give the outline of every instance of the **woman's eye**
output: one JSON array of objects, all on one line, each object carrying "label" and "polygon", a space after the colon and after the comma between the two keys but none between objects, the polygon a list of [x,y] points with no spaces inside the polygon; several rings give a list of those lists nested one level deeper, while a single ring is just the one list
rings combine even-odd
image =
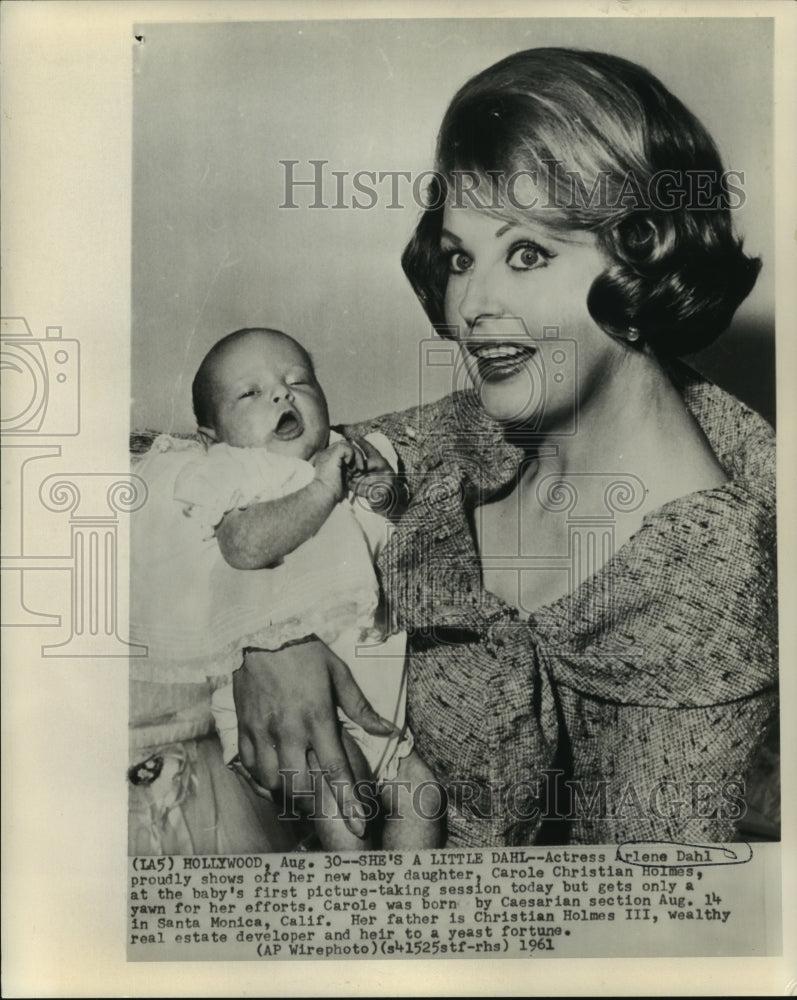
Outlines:
[{"label": "woman's eye", "polygon": [[448,251],[447,258],[448,268],[451,273],[458,274],[463,273],[471,268],[473,263],[472,259],[467,253],[458,250]]},{"label": "woman's eye", "polygon": [[516,247],[511,250],[506,262],[512,269],[520,271],[525,270],[529,270],[547,265],[548,255],[541,248],[533,244],[526,243]]}]

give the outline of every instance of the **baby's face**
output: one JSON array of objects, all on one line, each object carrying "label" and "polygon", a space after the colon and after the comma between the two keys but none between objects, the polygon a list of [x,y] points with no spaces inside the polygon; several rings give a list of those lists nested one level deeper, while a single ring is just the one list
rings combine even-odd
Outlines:
[{"label": "baby's face", "polygon": [[290,338],[277,332],[255,331],[228,347],[215,364],[213,371],[213,397],[216,429],[208,432],[210,437],[237,447],[266,447],[273,453],[308,459],[328,444],[329,424],[327,402],[306,353]]}]

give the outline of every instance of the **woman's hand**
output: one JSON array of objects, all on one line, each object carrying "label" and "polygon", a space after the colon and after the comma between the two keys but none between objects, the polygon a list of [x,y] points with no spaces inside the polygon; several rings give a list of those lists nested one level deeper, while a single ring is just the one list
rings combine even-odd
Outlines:
[{"label": "woman's hand", "polygon": [[272,651],[260,650],[247,654],[243,665],[233,676],[235,706],[238,718],[240,759],[246,769],[263,788],[293,797],[299,807],[315,802],[308,754],[335,792],[347,825],[356,836],[362,837],[365,831],[364,813],[354,794],[352,773],[341,741],[336,706],[340,706],[349,718],[372,734],[388,736],[396,732],[395,727],[376,713],[365,698],[345,663],[320,640],[310,637],[307,641]]}]

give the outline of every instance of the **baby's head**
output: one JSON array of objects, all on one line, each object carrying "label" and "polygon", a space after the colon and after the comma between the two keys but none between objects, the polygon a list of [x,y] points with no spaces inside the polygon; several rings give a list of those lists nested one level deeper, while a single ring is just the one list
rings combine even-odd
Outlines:
[{"label": "baby's head", "polygon": [[277,330],[254,328],[239,330],[226,336],[212,347],[198,369],[192,387],[193,405],[200,435],[206,443],[223,442],[239,447],[265,447],[275,453],[308,459],[328,444],[329,420],[326,398],[316,379],[312,360],[303,347],[291,337]]}]

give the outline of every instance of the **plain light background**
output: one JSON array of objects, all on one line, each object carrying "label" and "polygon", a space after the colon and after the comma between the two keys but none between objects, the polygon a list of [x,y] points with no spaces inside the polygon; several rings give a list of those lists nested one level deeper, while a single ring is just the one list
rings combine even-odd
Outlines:
[{"label": "plain light background", "polygon": [[[710,376],[774,421],[772,19],[672,19],[611,21],[581,18],[512,20],[410,20],[144,25],[135,29],[144,39],[135,46],[132,228],[132,427],[191,432],[190,382],[203,354],[221,336],[241,326],[274,325],[298,337],[313,353],[334,421],[354,420],[409,406],[419,401],[419,342],[430,335],[426,319],[401,271],[399,257],[419,213],[406,181],[398,188],[402,208],[390,208],[389,181],[377,185],[381,199],[372,209],[310,209],[312,190],[296,188],[296,209],[285,209],[285,160],[297,160],[296,179],[312,178],[311,159],[326,160],[324,202],[337,200],[331,171],[409,171],[413,177],[432,167],[436,133],[450,98],[467,78],[511,52],[534,46],[556,45],[603,50],[634,60],[654,72],[708,127],[728,168],[745,172],[746,205],[734,214],[749,251],[764,257],[763,275],[726,335],[694,363]],[[354,189],[347,178],[343,200],[349,203]]]}]

